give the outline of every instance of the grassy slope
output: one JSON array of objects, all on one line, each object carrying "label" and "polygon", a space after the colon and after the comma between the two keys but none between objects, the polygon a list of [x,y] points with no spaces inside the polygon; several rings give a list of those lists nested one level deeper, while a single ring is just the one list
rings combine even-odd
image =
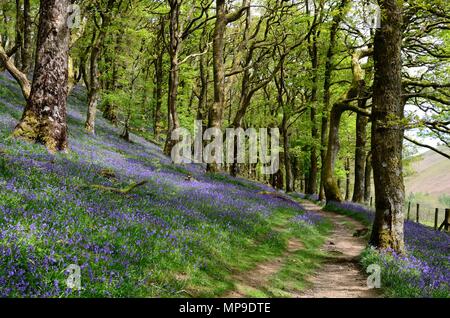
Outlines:
[{"label": "grassy slope", "polygon": [[439,196],[443,194],[450,195],[450,161],[442,156],[432,151],[428,151],[420,155],[420,159],[414,162],[412,167],[415,173],[405,179],[405,188],[407,194],[414,193],[418,194],[417,201],[421,203],[426,204],[433,208],[449,208],[443,206],[438,200]]},{"label": "grassy slope", "polygon": [[[268,190],[265,186],[242,179],[235,179],[222,175],[205,175],[199,166],[173,166],[158,147],[136,136],[132,136],[133,143],[126,143],[118,137],[120,130],[110,125],[99,116],[96,136],[85,135],[82,127],[86,102],[84,92],[77,88],[69,99],[69,127],[71,152],[50,156],[40,145],[32,145],[8,138],[20,116],[24,103],[17,85],[7,76],[0,74],[0,265],[0,296],[35,296],[54,297],[77,296],[161,296],[165,297],[192,296],[218,296],[233,288],[232,273],[253,268],[256,263],[283,254],[289,237],[298,237],[305,245],[307,250],[313,250],[322,243],[329,228],[327,224],[306,230],[298,227],[291,219],[302,212],[300,206],[281,199],[259,193]],[[320,257],[311,253],[297,253],[299,266],[286,265],[282,273],[303,273],[293,280],[287,275],[276,277],[276,286],[270,295],[280,296],[286,282],[291,281],[298,288],[302,288],[303,278],[320,263]],[[65,287],[67,274],[64,270],[70,264],[81,265],[82,291],[76,292]],[[148,183],[127,196],[94,189],[92,185],[120,187],[146,179]],[[281,233],[273,229],[281,224],[286,229]],[[184,180],[188,174],[194,177],[193,181]],[[115,177],[104,176],[106,170]]]}]

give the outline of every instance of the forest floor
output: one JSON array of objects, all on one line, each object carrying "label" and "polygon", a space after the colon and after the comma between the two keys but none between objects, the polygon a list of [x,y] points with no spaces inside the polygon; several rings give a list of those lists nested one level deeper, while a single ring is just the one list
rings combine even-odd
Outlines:
[{"label": "forest floor", "polygon": [[[302,205],[306,211],[315,213],[328,220],[333,224],[333,230],[320,249],[323,256],[322,265],[306,278],[306,287],[299,291],[294,289],[287,291],[286,297],[301,298],[369,298],[380,297],[381,293],[374,289],[369,289],[367,285],[367,275],[363,272],[358,260],[366,245],[366,240],[361,237],[354,236],[354,232],[365,227],[361,223],[346,216],[331,212],[322,211],[318,205],[304,201]],[[229,298],[247,297],[249,290],[257,290],[262,293],[266,290],[271,290],[272,278],[284,268],[286,264],[296,258],[296,253],[305,248],[302,242],[293,236],[288,241],[287,249],[281,256],[258,264],[254,269],[234,275],[236,289],[223,296]],[[287,229],[281,228],[275,230],[282,232]]]}]

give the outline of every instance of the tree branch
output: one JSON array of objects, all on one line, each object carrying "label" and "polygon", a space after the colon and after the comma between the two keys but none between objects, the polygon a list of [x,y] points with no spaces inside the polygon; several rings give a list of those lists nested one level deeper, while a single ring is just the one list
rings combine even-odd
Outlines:
[{"label": "tree branch", "polygon": [[447,154],[429,145],[421,143],[417,141],[406,136],[404,136],[404,139],[418,146],[422,147],[427,148],[443,156],[448,159],[450,159],[450,155]]},{"label": "tree branch", "polygon": [[0,59],[3,63],[8,71],[15,79],[19,84],[21,88],[23,95],[27,101],[29,97],[31,92],[31,85],[26,75],[16,68],[16,67],[2,46],[0,44]]}]

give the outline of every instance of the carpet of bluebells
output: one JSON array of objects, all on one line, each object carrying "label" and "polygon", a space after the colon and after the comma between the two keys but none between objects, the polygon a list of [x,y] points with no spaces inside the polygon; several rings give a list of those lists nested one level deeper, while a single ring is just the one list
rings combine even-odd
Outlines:
[{"label": "carpet of bluebells", "polygon": [[[407,252],[406,255],[399,255],[393,251],[388,250],[378,253],[372,249],[368,249],[363,257],[363,264],[368,265],[375,263],[379,263],[382,267],[382,282],[390,291],[393,296],[416,297],[450,297],[450,236],[448,233],[435,231],[431,228],[416,223],[412,221],[405,221],[404,233],[405,244]],[[374,217],[374,211],[365,206],[348,202],[330,204],[328,208],[338,211],[349,212],[355,217],[361,220],[371,223]]]},{"label": "carpet of bluebells", "polygon": [[[83,130],[84,112],[86,101],[84,91],[77,87],[69,99],[69,117],[70,151],[66,154],[51,155],[41,146],[21,142],[8,137],[20,117],[24,104],[19,88],[10,77],[0,73],[0,297],[72,297],[185,296],[179,292],[184,288],[182,277],[200,277],[211,268],[228,266],[256,237],[265,238],[264,244],[276,244],[280,241],[267,220],[281,209],[288,210],[296,214],[302,213],[301,206],[275,196],[264,195],[262,191],[271,191],[266,186],[222,175],[208,175],[203,173],[204,167],[192,165],[174,167],[157,146],[133,134],[131,144],[119,138],[120,129],[110,125],[98,115],[96,136],[86,135]],[[68,268],[72,263],[81,267],[82,289],[77,291],[67,288]],[[148,183],[126,195],[117,194],[92,187],[98,185],[122,188],[145,179]],[[303,215],[303,221],[315,223],[315,218]]]}]

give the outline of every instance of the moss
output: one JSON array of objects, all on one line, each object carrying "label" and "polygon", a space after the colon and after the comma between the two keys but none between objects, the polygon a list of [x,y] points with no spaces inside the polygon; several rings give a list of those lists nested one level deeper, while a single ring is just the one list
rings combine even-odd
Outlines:
[{"label": "moss", "polygon": [[23,139],[29,141],[34,142],[39,138],[39,132],[38,128],[39,126],[39,122],[37,117],[32,111],[27,111],[20,122],[16,127],[13,133],[13,137]]}]

